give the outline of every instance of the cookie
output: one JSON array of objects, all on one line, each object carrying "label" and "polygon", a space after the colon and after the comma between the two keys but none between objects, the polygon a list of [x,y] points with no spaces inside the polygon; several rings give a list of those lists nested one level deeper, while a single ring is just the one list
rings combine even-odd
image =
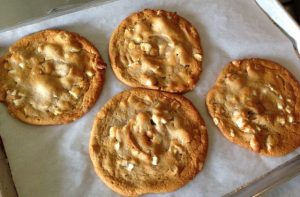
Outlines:
[{"label": "cookie", "polygon": [[191,90],[195,87],[202,69],[202,49],[200,43],[200,39],[197,30],[185,19],[174,12],[170,12],[162,10],[151,10],[147,9],[140,12],[134,13],[123,20],[116,30],[112,34],[109,45],[109,53],[111,65],[114,72],[118,79],[130,87],[141,87],[149,89],[156,89],[169,92],[180,93],[186,92]]},{"label": "cookie", "polygon": [[206,104],[209,112],[214,122],[226,138],[230,141],[260,154],[270,156],[279,156],[287,154],[300,146],[300,87],[299,83],[287,69],[277,63],[268,60],[260,59],[245,59],[233,61],[227,65],[218,77],[214,86],[208,93],[206,100]]},{"label": "cookie", "polygon": [[22,121],[30,124],[41,125],[48,125],[61,124],[73,121],[85,114],[95,103],[99,95],[103,85],[106,65],[101,58],[97,49],[86,39],[75,33],[59,30],[49,30],[42,31],[23,37],[11,46],[8,53],[4,56],[0,58],[0,101],[7,105],[9,113],[13,116]]},{"label": "cookie", "polygon": [[202,170],[207,151],[208,141],[206,127],[200,115],[191,102],[182,96],[154,90],[138,89],[131,89],[123,92],[115,96],[105,104],[105,105],[98,113],[95,119],[91,135],[89,148],[90,156],[96,172],[106,185],[119,194],[127,196],[134,196],[149,193],[154,193],[167,192],[176,190],[184,185],[194,177],[198,172]]}]

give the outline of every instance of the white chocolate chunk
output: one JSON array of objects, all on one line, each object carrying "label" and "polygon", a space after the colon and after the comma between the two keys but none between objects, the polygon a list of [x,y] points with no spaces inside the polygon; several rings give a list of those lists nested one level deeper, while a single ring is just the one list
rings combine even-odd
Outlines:
[{"label": "white chocolate chunk", "polygon": [[238,127],[239,128],[243,128],[245,126],[245,122],[243,118],[241,117],[240,117],[236,119],[236,122],[235,122]]},{"label": "white chocolate chunk", "polygon": [[246,123],[245,121],[241,116],[240,112],[238,111],[234,111],[233,114],[232,120],[236,123],[237,127],[241,129],[242,128],[244,127]]},{"label": "white chocolate chunk", "polygon": [[68,92],[76,99],[78,99],[81,91],[82,90],[78,87],[74,87]]},{"label": "white chocolate chunk", "polygon": [[250,146],[254,151],[258,151],[260,149],[259,144],[255,136],[253,136],[250,141]]},{"label": "white chocolate chunk", "polygon": [[235,134],[233,130],[231,128],[230,133],[231,138],[232,137],[235,137]]},{"label": "white chocolate chunk", "polygon": [[292,100],[288,98],[286,101],[289,103],[292,103]]},{"label": "white chocolate chunk", "polygon": [[71,46],[68,47],[69,52],[75,53],[80,51],[81,49],[77,47]]},{"label": "white chocolate chunk", "polygon": [[152,165],[155,165],[155,167],[158,163],[158,157],[157,156],[153,156],[152,159]]},{"label": "white chocolate chunk", "polygon": [[67,75],[69,71],[70,68],[69,67],[67,64],[56,64],[55,67],[55,72],[61,77],[63,77]]},{"label": "white chocolate chunk", "polygon": [[270,151],[278,142],[278,138],[277,137],[273,135],[272,137],[272,135],[268,135],[266,141],[266,146],[268,151]]},{"label": "white chocolate chunk", "polygon": [[23,103],[24,99],[24,97],[21,97],[23,98],[13,100],[14,105],[18,107],[19,106]]},{"label": "white chocolate chunk", "polygon": [[271,151],[272,147],[271,145],[267,143],[266,146],[267,146],[267,150],[270,151]]},{"label": "white chocolate chunk", "polygon": [[255,128],[259,131],[261,131],[261,128],[258,126]]},{"label": "white chocolate chunk", "polygon": [[[24,97],[27,96],[23,93],[22,92],[18,92],[17,95],[21,97]],[[38,87],[37,88],[38,90]],[[43,90],[44,90],[44,89],[43,88]]]},{"label": "white chocolate chunk", "polygon": [[167,122],[167,120],[163,117],[156,114],[153,114],[152,117],[153,122],[157,125],[161,123],[164,124],[168,123]]},{"label": "white chocolate chunk", "polygon": [[236,66],[237,66],[241,63],[237,60],[233,60],[235,61],[232,61],[232,64]]},{"label": "white chocolate chunk", "polygon": [[283,105],[280,103],[278,103],[277,106],[279,110],[282,110],[283,109]]},{"label": "white chocolate chunk", "polygon": [[181,144],[185,144],[190,142],[191,140],[189,134],[186,130],[182,128],[180,128],[173,130],[174,131],[170,134],[172,134],[172,138],[174,138],[178,140]]},{"label": "white chocolate chunk", "polygon": [[252,133],[253,131],[254,130],[250,127],[245,127],[243,131],[246,133]]},{"label": "white chocolate chunk", "polygon": [[7,93],[8,94],[10,94],[12,96],[16,96],[17,92],[18,91],[14,90],[12,92],[8,90]]},{"label": "white chocolate chunk", "polygon": [[116,136],[116,129],[117,131],[116,127],[111,127],[109,130],[109,137],[111,138],[115,138]]},{"label": "white chocolate chunk", "polygon": [[120,165],[124,167],[127,167],[128,163],[128,161],[126,160],[121,160]]},{"label": "white chocolate chunk", "polygon": [[93,77],[93,75],[92,71],[88,70],[87,72],[86,70],[86,75],[89,77]]},{"label": "white chocolate chunk", "polygon": [[219,124],[219,120],[217,118],[213,118],[213,120],[216,126],[217,125]]},{"label": "white chocolate chunk", "polygon": [[149,53],[152,48],[151,44],[147,43],[141,43],[141,45],[140,45],[142,50],[146,52],[147,53]]},{"label": "white chocolate chunk", "polygon": [[128,171],[132,171],[134,167],[134,164],[130,163],[129,163],[126,168]]},{"label": "white chocolate chunk", "polygon": [[288,121],[289,123],[293,123],[294,121],[294,117],[290,115],[288,117]]},{"label": "white chocolate chunk", "polygon": [[149,78],[147,80],[146,78],[145,85],[148,86],[153,86],[154,84],[154,80],[153,80]]},{"label": "white chocolate chunk", "polygon": [[276,121],[282,125],[286,124],[285,123],[285,119],[282,117],[278,117],[277,116]]},{"label": "white chocolate chunk", "polygon": [[61,53],[60,48],[54,45],[48,44],[40,48],[37,49],[45,55],[45,59],[48,60],[52,60],[50,59],[56,60],[60,60],[61,58]]},{"label": "white chocolate chunk", "polygon": [[25,66],[25,63],[21,62],[20,64],[19,62],[19,66],[22,68],[26,67]]},{"label": "white chocolate chunk", "polygon": [[292,111],[290,107],[288,105],[285,110],[286,110],[286,112],[290,114],[291,112],[292,114]]},{"label": "white chocolate chunk", "polygon": [[135,48],[135,44],[132,42],[130,42],[128,46],[130,50],[131,49],[134,49]]},{"label": "white chocolate chunk", "polygon": [[200,54],[194,54],[194,58],[199,61],[202,61],[202,55]]},{"label": "white chocolate chunk", "polygon": [[60,109],[55,108],[53,111],[54,116],[55,115],[59,115],[63,113],[59,110]]},{"label": "white chocolate chunk", "polygon": [[118,142],[114,144],[114,147],[117,152],[120,148],[120,143]]},{"label": "white chocolate chunk", "polygon": [[267,87],[273,92],[275,92],[275,90],[271,84],[267,84]]}]

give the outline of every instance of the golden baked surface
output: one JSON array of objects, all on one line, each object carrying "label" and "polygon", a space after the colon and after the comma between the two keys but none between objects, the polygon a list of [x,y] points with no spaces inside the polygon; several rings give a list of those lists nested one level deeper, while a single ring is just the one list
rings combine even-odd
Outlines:
[{"label": "golden baked surface", "polygon": [[161,10],[150,10],[146,10],[132,14],[122,21],[118,27],[113,33],[110,40],[109,49],[110,60],[114,72],[119,80],[131,87],[142,87],[150,89],[157,89],[170,92],[186,92],[194,88],[202,70],[202,50],[200,44],[200,39],[197,31],[188,21],[174,13]]},{"label": "golden baked surface", "polygon": [[131,196],[139,195],[147,193],[155,193],[173,191],[183,186],[197,174],[202,168],[206,155],[208,142],[206,127],[200,115],[194,107],[191,102],[182,96],[153,90],[137,89],[133,89],[121,93],[112,98],[99,112],[94,122],[90,140],[90,156],[97,174],[111,189],[122,195]]},{"label": "golden baked surface", "polygon": [[287,154],[300,146],[300,87],[299,83],[292,75],[289,71],[282,66],[272,61],[260,59],[245,59],[243,60],[236,60],[227,65],[220,74],[214,86],[209,92],[206,99],[206,103],[210,114],[214,122],[227,139],[233,142],[263,155],[276,156]]},{"label": "golden baked surface", "polygon": [[5,103],[8,107],[10,114],[27,123],[41,125],[61,124],[69,122],[79,118],[90,109],[97,99],[101,90],[104,80],[105,69],[106,65],[101,58],[96,48],[84,38],[77,34],[60,30],[45,30],[24,37],[11,46],[8,53],[4,56],[0,58],[0,101]]}]

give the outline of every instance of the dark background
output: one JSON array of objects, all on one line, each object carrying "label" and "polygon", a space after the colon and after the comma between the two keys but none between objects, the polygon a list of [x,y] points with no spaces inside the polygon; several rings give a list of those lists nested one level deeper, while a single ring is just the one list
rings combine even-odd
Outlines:
[{"label": "dark background", "polygon": [[295,19],[298,23],[299,25],[300,23],[300,0],[280,0],[280,1],[286,9]]}]

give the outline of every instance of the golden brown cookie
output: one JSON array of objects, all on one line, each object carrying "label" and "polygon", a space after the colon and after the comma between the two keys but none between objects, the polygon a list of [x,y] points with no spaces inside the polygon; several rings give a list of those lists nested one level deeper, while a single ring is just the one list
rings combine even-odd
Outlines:
[{"label": "golden brown cookie", "polygon": [[208,141],[206,127],[200,115],[191,102],[182,96],[154,90],[138,89],[131,89],[123,92],[115,96],[105,104],[105,105],[99,112],[95,120],[91,135],[89,148],[90,156],[96,172],[101,179],[105,182],[108,187],[122,195],[129,196],[134,196],[149,193],[169,192],[180,188],[193,178],[203,167],[206,156]]},{"label": "golden brown cookie", "polygon": [[235,60],[228,64],[220,74],[214,86],[209,92],[206,99],[206,104],[214,122],[226,138],[231,141],[244,147],[261,154],[271,156],[280,156],[288,153],[300,146],[300,87],[299,83],[286,68],[272,61],[260,59],[246,59],[242,60]]},{"label": "golden brown cookie", "polygon": [[190,91],[195,87],[202,69],[202,51],[200,43],[200,39],[197,30],[187,20],[173,12],[169,12],[162,10],[151,10],[147,9],[140,12],[134,13],[123,20],[116,30],[113,33],[110,40],[109,49],[110,60],[114,72],[119,80],[131,87],[142,87],[150,89],[158,89],[163,91],[180,93]]},{"label": "golden brown cookie", "polygon": [[0,101],[7,105],[10,114],[20,120],[30,124],[41,125],[63,124],[77,119],[87,112],[96,101],[103,85],[106,65],[101,58],[99,52],[89,41],[77,34],[61,30],[49,30],[42,31],[23,37],[11,46],[8,53],[4,56],[0,58]]}]

